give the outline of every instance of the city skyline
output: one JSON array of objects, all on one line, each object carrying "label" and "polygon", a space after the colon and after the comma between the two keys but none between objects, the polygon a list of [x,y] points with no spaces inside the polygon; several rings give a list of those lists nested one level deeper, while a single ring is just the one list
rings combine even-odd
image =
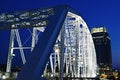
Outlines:
[{"label": "city skyline", "polygon": [[[119,28],[120,24],[119,22],[120,16],[119,17],[120,12],[120,8],[119,10],[120,4],[119,6],[120,1],[106,0],[107,1],[101,0],[97,0],[99,1],[94,0],[88,1],[90,0],[86,0],[82,1],[83,0],[77,1],[61,0],[62,1],[56,0],[51,1],[49,0],[40,0],[42,1],[36,0],[32,0],[28,1],[20,0],[19,1],[13,0],[14,1],[1,0],[0,3],[0,12],[7,12],[16,11],[27,10],[39,8],[51,6],[62,4],[66,4],[70,6],[80,12],[81,16],[83,17],[87,24],[89,28],[90,29],[94,27],[98,27],[103,26],[107,27],[108,31],[110,35],[111,41],[112,54],[112,58],[113,68],[118,68],[120,67],[119,63],[120,63],[120,46],[119,48],[120,42],[119,34],[120,34]],[[7,51],[1,47],[6,47],[5,45],[9,43],[8,41],[7,41],[9,37],[6,37],[1,34],[5,31],[1,31],[0,33],[0,37],[3,37],[0,40],[0,45],[1,43],[0,50],[0,58],[2,58],[2,53],[5,53],[5,55]],[[10,33],[8,32],[6,32],[6,34],[3,34],[6,35]],[[5,44],[5,40],[6,38],[6,42]]]}]

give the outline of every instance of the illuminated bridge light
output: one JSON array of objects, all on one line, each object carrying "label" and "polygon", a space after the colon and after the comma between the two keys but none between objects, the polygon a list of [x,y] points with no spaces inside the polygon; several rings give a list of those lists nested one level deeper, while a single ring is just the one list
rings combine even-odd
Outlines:
[{"label": "illuminated bridge light", "polygon": [[[1,23],[0,30],[11,29],[11,36],[9,49],[8,56],[6,75],[8,77],[10,76],[12,59],[14,57],[10,55],[13,54],[14,50],[18,49],[21,56],[22,62],[24,66],[20,72],[17,79],[20,80],[39,80],[43,78],[44,77],[53,77],[57,76],[61,80],[63,80],[63,77],[80,78],[90,78],[88,77],[95,78],[97,75],[97,71],[96,54],[91,34],[86,23],[82,18],[78,12],[72,9],[65,5],[59,5],[61,6],[49,7],[50,8],[37,9],[32,11],[16,12],[11,15],[13,13],[8,14],[10,13],[0,15],[0,19]],[[20,28],[24,28],[27,32],[28,31],[30,35],[27,40],[22,40],[23,37],[20,36],[26,36],[20,34],[22,29]],[[29,50],[30,55],[28,60],[26,62],[25,50]],[[29,41],[30,46],[25,46],[25,44]],[[6,18],[9,14],[9,19],[6,19]],[[16,48],[15,44],[15,39],[17,44]],[[30,28],[32,29],[27,29]]]}]

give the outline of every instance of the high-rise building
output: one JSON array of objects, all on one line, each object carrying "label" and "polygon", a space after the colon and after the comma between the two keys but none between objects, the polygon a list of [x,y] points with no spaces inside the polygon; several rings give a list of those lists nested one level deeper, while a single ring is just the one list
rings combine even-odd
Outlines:
[{"label": "high-rise building", "polygon": [[111,51],[111,42],[110,37],[106,28],[104,27],[101,27],[97,28],[93,28],[91,32],[92,34],[95,46],[97,59],[97,63],[99,67],[99,68],[110,69],[112,68]]}]

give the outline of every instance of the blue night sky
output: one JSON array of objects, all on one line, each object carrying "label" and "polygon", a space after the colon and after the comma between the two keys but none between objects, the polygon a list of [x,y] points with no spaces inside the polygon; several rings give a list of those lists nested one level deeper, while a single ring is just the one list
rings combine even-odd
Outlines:
[{"label": "blue night sky", "polygon": [[[88,25],[89,28],[103,26],[107,27],[108,30],[111,38],[112,54],[112,58],[113,68],[120,68],[120,36],[120,1],[118,0],[0,0],[0,12],[17,11],[33,9],[40,8],[44,7],[57,5],[60,4],[66,4],[72,7],[78,11],[79,11],[81,15],[84,19]],[[7,55],[7,47],[9,44],[9,31],[0,31],[0,62],[3,63],[2,60],[6,60],[4,56]]]}]

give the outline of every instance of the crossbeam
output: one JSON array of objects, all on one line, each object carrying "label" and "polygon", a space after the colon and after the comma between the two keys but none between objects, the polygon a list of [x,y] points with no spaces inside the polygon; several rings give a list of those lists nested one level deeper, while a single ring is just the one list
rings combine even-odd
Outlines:
[{"label": "crossbeam", "polygon": [[[2,26],[4,27],[0,27],[0,30],[5,30],[18,29],[22,29],[29,28],[42,27],[46,27],[48,25],[48,21],[46,20],[38,20],[36,21],[30,21],[26,22],[26,21],[15,23],[16,22],[12,23],[9,23],[5,24],[5,22]],[[11,25],[12,25],[12,26],[11,27]]]},{"label": "crossbeam", "polygon": [[[49,7],[49,8],[38,9],[34,10],[22,11],[13,12],[9,13],[1,13],[0,16],[0,30],[5,30],[14,29],[29,28],[38,27],[42,27],[47,26],[50,21],[50,18],[54,16],[54,8]],[[17,25],[15,26],[10,26],[12,25]]]}]

